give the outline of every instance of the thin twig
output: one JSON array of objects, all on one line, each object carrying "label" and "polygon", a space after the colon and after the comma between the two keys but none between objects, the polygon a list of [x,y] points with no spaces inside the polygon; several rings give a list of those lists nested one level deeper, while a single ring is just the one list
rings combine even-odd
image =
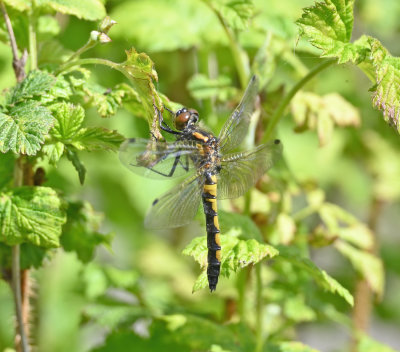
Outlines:
[{"label": "thin twig", "polygon": [[27,53],[25,49],[23,53],[19,59],[18,56],[18,49],[15,36],[10,19],[7,12],[4,2],[0,1],[0,8],[4,18],[6,26],[9,36],[13,57],[13,66],[17,80],[18,82],[22,81],[25,77],[25,66],[27,58]]}]

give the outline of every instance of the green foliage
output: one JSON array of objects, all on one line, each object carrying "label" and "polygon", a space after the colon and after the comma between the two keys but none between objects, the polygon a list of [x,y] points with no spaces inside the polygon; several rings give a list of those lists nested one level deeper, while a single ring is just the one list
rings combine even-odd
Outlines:
[{"label": "green foliage", "polygon": [[[221,235],[221,275],[228,277],[239,269],[247,266],[256,264],[267,257],[272,258],[278,255],[278,251],[273,247],[269,245],[261,243],[254,239],[246,240],[241,240],[234,236],[235,230],[235,224],[229,235]],[[184,249],[183,254],[192,256],[202,267],[206,267],[207,261],[207,256],[206,237],[197,237]],[[205,268],[197,279],[193,287],[193,292],[200,290],[208,285],[206,271]]]},{"label": "green foliage", "polygon": [[113,236],[112,234],[101,234],[99,230],[102,220],[102,216],[94,211],[91,205],[86,202],[76,202],[74,203],[69,203],[67,211],[67,221],[63,228],[61,239],[61,246],[67,251],[72,251],[76,252],[78,257],[82,262],[87,263],[93,259],[95,248],[102,244],[110,247]]},{"label": "green foliage", "polygon": [[66,219],[64,207],[61,200],[53,189],[46,187],[19,187],[0,195],[0,226],[2,234],[0,241],[9,245],[13,245],[28,242],[40,247],[58,247],[61,233],[61,226],[65,223]]}]

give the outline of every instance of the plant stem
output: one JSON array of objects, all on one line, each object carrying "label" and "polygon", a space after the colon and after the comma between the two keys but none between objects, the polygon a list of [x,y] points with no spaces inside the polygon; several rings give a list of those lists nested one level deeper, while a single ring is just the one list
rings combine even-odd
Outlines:
[{"label": "plant stem", "polygon": [[63,64],[55,71],[55,75],[57,75],[62,72],[67,70],[72,67],[77,66],[92,64],[98,65],[96,64],[104,65],[117,70],[123,73],[127,78],[131,79],[131,78],[121,66],[121,64],[115,63],[109,60],[97,58],[86,58],[84,59],[80,59],[73,61],[69,61]]},{"label": "plant stem", "polygon": [[263,311],[262,288],[261,267],[261,263],[255,264],[256,287],[256,347],[255,352],[261,352],[263,348],[264,341],[263,336]]},{"label": "plant stem", "polygon": [[[360,331],[365,332],[368,330],[369,326],[372,309],[372,304],[373,294],[369,285],[366,279],[362,278],[362,279],[357,280],[355,289],[354,298],[355,305],[353,309],[352,318],[354,331],[355,333],[352,339],[352,351],[357,352],[358,348],[357,349],[358,342],[357,333]],[[382,210],[383,202],[374,197],[371,204],[368,220],[368,227],[371,229],[374,236],[374,242],[372,248],[368,251],[373,254],[378,254],[378,242],[375,234],[379,217]]]},{"label": "plant stem", "polygon": [[320,72],[337,62],[338,61],[335,59],[325,61],[321,64],[312,70],[304,77],[297,83],[291,89],[281,102],[278,107],[275,111],[270,120],[265,134],[263,140],[265,142],[270,139],[273,132],[280,119],[281,119],[286,108],[289,104],[291,100],[300,89],[310,80],[316,75]]},{"label": "plant stem", "polygon": [[30,66],[30,70],[33,70],[37,68],[37,49],[36,28],[36,18],[34,14],[34,10],[33,8],[31,12],[29,15],[29,28],[28,26],[29,34],[29,48]]},{"label": "plant stem", "polygon": [[18,49],[13,28],[4,3],[0,0],[0,8],[4,18],[7,30],[9,37],[13,58],[13,68],[16,76],[17,82],[22,81],[25,77],[25,69],[24,69],[26,61],[27,56],[25,51],[21,57],[22,58],[18,58]]},{"label": "plant stem", "polygon": [[244,60],[244,53],[243,51],[236,41],[232,32],[230,28],[226,25],[225,21],[221,15],[211,4],[211,2],[207,2],[216,15],[219,21],[223,27],[225,31],[229,41],[229,45],[232,53],[236,68],[238,73],[241,87],[244,91],[248,83],[249,70],[248,65]]}]

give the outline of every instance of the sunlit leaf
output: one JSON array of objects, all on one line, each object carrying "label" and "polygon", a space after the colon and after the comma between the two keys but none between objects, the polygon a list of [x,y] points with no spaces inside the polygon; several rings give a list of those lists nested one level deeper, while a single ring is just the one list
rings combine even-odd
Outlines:
[{"label": "sunlit leaf", "polygon": [[84,119],[85,113],[84,109],[80,106],[67,103],[60,103],[52,106],[53,115],[56,119],[56,123],[51,131],[51,135],[65,144],[67,144],[72,141],[80,129]]},{"label": "sunlit leaf", "polygon": [[47,187],[25,187],[15,188],[10,192],[0,194],[0,222],[1,234],[0,241],[5,243],[11,245],[27,242],[43,247],[58,247],[61,233],[61,227],[65,222],[66,218],[62,203],[56,192],[52,189]]},{"label": "sunlit leaf", "polygon": [[50,163],[54,165],[59,161],[62,156],[64,152],[64,144],[60,142],[57,142],[53,143],[47,144],[43,146],[42,151],[48,158],[49,162]]},{"label": "sunlit leaf", "polygon": [[297,296],[292,298],[290,297],[285,301],[284,310],[285,315],[290,319],[297,322],[310,321],[315,320],[317,316],[314,310],[304,303],[304,296]]},{"label": "sunlit leaf", "polygon": [[324,270],[319,269],[310,259],[301,256],[293,248],[278,246],[279,253],[279,257],[292,263],[292,264],[305,271],[314,278],[315,282],[324,289],[330,292],[337,294],[346,300],[351,306],[354,304],[354,300],[352,296],[349,291],[333,278],[327,274]]},{"label": "sunlit leaf", "polygon": [[83,1],[77,0],[36,0],[36,6],[41,7],[45,9],[50,9],[64,14],[73,15],[79,18],[88,20],[93,21],[102,19],[106,14],[103,2],[100,0],[87,0]]},{"label": "sunlit leaf", "polygon": [[109,130],[104,128],[98,127],[89,127],[80,130],[79,132],[74,138],[71,144],[78,149],[81,150],[93,151],[98,150],[110,150],[117,151],[120,145],[125,139],[124,137],[114,130]]},{"label": "sunlit leaf", "polygon": [[383,47],[379,41],[373,38],[370,38],[371,52],[371,56],[375,72],[376,85],[372,88],[373,94],[373,104],[379,109],[383,111],[385,121],[395,126],[400,134],[400,58],[391,56],[387,49]]},{"label": "sunlit leaf", "polygon": [[[228,234],[226,235],[221,235],[221,275],[228,277],[234,272],[251,264],[256,264],[266,257],[271,258],[277,256],[279,252],[273,247],[269,245],[261,243],[253,239],[249,240],[243,240]],[[191,243],[183,250],[183,254],[192,256],[201,266],[205,268],[207,263],[207,247],[206,236],[193,239]],[[198,290],[207,286],[207,276],[204,270],[196,281],[193,288],[193,292]]]},{"label": "sunlit leaf", "polygon": [[[20,255],[21,261],[20,266],[22,270],[33,268],[41,268],[44,259],[50,257],[51,253],[48,248],[39,247],[30,243],[22,243],[20,246]],[[12,267],[12,251],[11,246],[7,245],[3,243],[0,243],[0,269],[6,270],[10,270]]]},{"label": "sunlit leaf", "polygon": [[337,93],[333,93],[322,96],[309,92],[298,92],[292,101],[291,105],[291,109],[293,117],[297,126],[295,130],[300,131],[308,129],[317,130],[320,146],[328,144],[332,136],[335,125],[342,127],[351,126],[359,126],[361,119],[358,110]]},{"label": "sunlit leaf", "polygon": [[99,232],[103,217],[101,214],[95,212],[92,207],[88,202],[75,202],[73,203],[69,203],[67,211],[67,221],[63,228],[62,235],[60,239],[62,247],[67,251],[72,251],[76,252],[78,257],[82,262],[87,263],[93,259],[95,248],[100,245],[110,246],[113,235],[111,234],[103,234]]},{"label": "sunlit leaf", "polygon": [[301,342],[291,341],[288,342],[281,342],[274,344],[268,344],[266,350],[266,351],[271,352],[317,352],[319,351],[306,345]]},{"label": "sunlit leaf", "polygon": [[31,98],[35,96],[39,96],[46,93],[56,81],[55,77],[43,71],[33,70],[27,76],[22,82],[18,83],[14,89],[11,92],[8,98],[8,104],[15,104],[23,100]]},{"label": "sunlit leaf", "polygon": [[54,122],[54,119],[50,111],[46,108],[37,104],[35,101],[27,101],[10,108],[6,114],[0,112],[0,151],[4,153],[10,150],[16,153],[32,155],[36,154],[44,140],[45,135],[47,134]]},{"label": "sunlit leaf", "polygon": [[79,178],[81,185],[83,185],[85,180],[86,173],[86,169],[85,167],[80,160],[76,150],[75,150],[71,148],[67,148],[66,151],[66,155],[67,157],[71,162],[78,173]]},{"label": "sunlit leaf", "polygon": [[249,19],[253,16],[254,12],[254,6],[252,0],[216,0],[218,1],[202,0],[209,3],[222,17],[227,25],[232,28],[239,30],[243,30],[247,28]]},{"label": "sunlit leaf", "polygon": [[366,37],[364,36],[354,43],[350,43],[353,27],[353,12],[354,0],[324,0],[324,2],[317,2],[314,6],[303,9],[303,16],[296,22],[300,28],[301,35],[305,36],[313,45],[323,50],[322,57],[337,57],[339,63],[344,63],[350,61],[354,63],[358,63],[364,60],[369,50],[369,46]]},{"label": "sunlit leaf", "polygon": [[25,11],[30,9],[31,7],[31,1],[29,0],[4,0],[4,3],[10,6],[19,11]]},{"label": "sunlit leaf", "polygon": [[384,271],[383,267],[382,262],[378,257],[372,254],[358,249],[345,242],[341,241],[336,241],[335,246],[344,256],[348,258],[354,267],[365,279],[369,284],[372,290],[380,297],[382,296],[384,287]]},{"label": "sunlit leaf", "polygon": [[247,216],[241,214],[223,211],[224,210],[219,210],[219,218],[220,226],[224,234],[225,233],[230,232],[230,233],[240,237],[242,239],[255,239],[261,242],[263,238],[261,233],[259,229],[253,221]]},{"label": "sunlit leaf", "polygon": [[390,347],[382,343],[377,341],[370,337],[366,335],[362,335],[358,340],[357,349],[358,352],[398,352],[396,351]]}]

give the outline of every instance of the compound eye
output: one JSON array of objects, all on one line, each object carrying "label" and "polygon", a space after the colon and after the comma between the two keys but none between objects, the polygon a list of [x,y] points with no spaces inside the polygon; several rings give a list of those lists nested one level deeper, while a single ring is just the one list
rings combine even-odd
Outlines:
[{"label": "compound eye", "polygon": [[191,114],[190,113],[187,109],[180,109],[176,114],[175,122],[175,126],[177,130],[183,130],[186,126],[187,125]]}]

